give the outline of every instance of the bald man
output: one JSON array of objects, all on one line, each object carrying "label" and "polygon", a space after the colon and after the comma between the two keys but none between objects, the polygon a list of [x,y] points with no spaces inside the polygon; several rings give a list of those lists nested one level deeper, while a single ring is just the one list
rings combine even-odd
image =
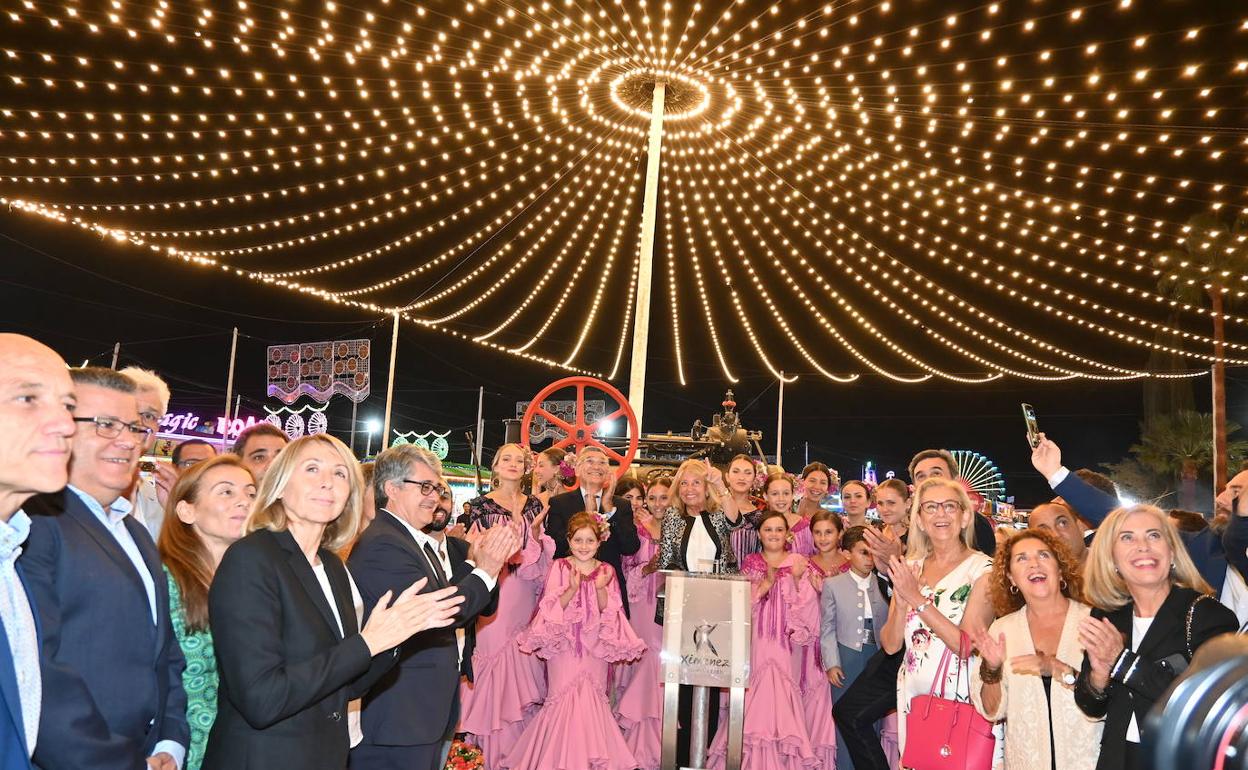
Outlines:
[{"label": "bald man", "polygon": [[74,389],[65,362],[50,348],[24,335],[0,333],[0,622],[0,770],[30,770],[37,739],[42,699],[42,683],[39,662],[39,641],[34,604],[17,561],[30,530],[30,518],[21,508],[34,494],[60,491],[67,485],[71,438],[75,428],[72,418],[75,402]]}]

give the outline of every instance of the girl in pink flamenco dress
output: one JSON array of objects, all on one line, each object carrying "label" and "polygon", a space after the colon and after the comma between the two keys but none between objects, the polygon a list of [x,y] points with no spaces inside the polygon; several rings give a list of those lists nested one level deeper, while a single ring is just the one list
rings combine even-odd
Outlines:
[{"label": "girl in pink flamenco dress", "polygon": [[491,497],[483,496],[470,501],[471,526],[483,529],[498,525],[514,524],[523,528],[522,547],[499,574],[497,609],[494,615],[479,618],[476,630],[476,646],[472,661],[474,682],[462,681],[460,730],[468,734],[467,740],[482,749],[486,767],[498,767],[506,751],[516,742],[536,713],[546,695],[546,677],[542,660],[520,650],[515,641],[532,619],[554,552],[554,541],[542,532],[543,506],[536,496],[526,497],[519,518]]},{"label": "girl in pink flamenco dress", "polygon": [[[818,644],[818,604],[815,591],[805,571],[808,565],[805,557],[787,551],[788,522],[782,512],[770,511],[763,515],[759,529],[762,552],[746,556],[740,571],[752,582],[751,673],[746,693],[742,766],[744,770],[795,770],[821,767],[812,747],[793,663],[796,650],[803,645]],[[727,723],[722,721],[709,750],[708,767],[712,770],[724,770],[726,763]]]},{"label": "girl in pink flamenco dress", "polygon": [[[832,714],[832,695],[823,666],[818,638],[810,644],[798,646],[794,651],[794,675],[798,682],[804,709],[809,738],[821,769],[830,770],[836,767],[837,740],[835,723]],[[840,552],[843,524],[838,514],[822,510],[809,519],[815,553],[809,560],[806,575],[814,590],[816,603],[813,620],[817,628],[820,621],[819,597],[825,578],[849,570],[849,562]]]},{"label": "girl in pink flamenco dress", "polygon": [[608,663],[636,660],[645,650],[645,644],[636,636],[623,613],[620,592],[613,568],[594,558],[600,541],[608,531],[606,521],[595,515],[578,512],[569,523],[570,556],[553,562],[535,617],[517,641],[520,649],[547,660],[548,686],[546,701],[499,766],[504,770],[634,770],[638,764],[623,737],[608,700]]},{"label": "girl in pink flamenco dress", "polygon": [[646,567],[658,551],[658,542],[644,521],[650,510],[666,511],[670,489],[670,480],[658,479],[647,493],[648,508],[633,514],[639,518],[638,529],[641,547],[635,555],[624,557],[623,562],[627,577],[632,626],[647,648],[639,660],[627,667],[631,671],[616,707],[616,716],[626,741],[636,760],[639,770],[658,770],[661,758],[662,708],[661,674],[659,656],[662,646],[663,627],[655,622],[658,593],[664,577],[656,571],[646,572]]}]

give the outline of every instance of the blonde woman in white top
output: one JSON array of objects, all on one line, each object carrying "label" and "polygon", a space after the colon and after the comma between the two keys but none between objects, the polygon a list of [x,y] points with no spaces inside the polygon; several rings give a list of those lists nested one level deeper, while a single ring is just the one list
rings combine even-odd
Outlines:
[{"label": "blonde woman in white top", "polygon": [[999,617],[986,632],[972,633],[980,657],[972,658],[971,698],[982,715],[993,721],[1005,720],[1004,762],[1006,770],[1094,770],[1099,755],[1103,722],[1085,716],[1074,701],[1074,685],[1084,652],[1078,637],[1080,622],[1089,616],[1091,607],[1079,601],[1083,591],[1077,563],[1067,547],[1051,532],[1030,529],[1006,541],[997,552],[989,579],[991,598]]}]

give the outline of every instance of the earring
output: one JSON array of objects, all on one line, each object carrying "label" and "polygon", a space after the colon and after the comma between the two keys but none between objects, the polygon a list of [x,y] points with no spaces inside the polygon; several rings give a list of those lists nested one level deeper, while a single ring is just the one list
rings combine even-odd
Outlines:
[{"label": "earring", "polygon": [[1170,573],[1174,573],[1176,569],[1176,563],[1172,561],[1171,565],[1170,566]]},{"label": "earring", "polygon": [[1009,589],[1011,593],[1017,595],[1019,592],[1017,585],[1013,584],[1011,584]]},{"label": "earring", "polygon": [[1069,587],[1065,578],[1062,578],[1060,582],[1060,586],[1062,590],[1065,590]]}]

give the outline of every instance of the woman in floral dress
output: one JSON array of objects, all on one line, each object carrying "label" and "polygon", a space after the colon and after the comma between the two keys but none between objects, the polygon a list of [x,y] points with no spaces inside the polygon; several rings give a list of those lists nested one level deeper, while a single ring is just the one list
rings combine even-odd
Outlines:
[{"label": "woman in floral dress", "polygon": [[882,644],[889,654],[906,649],[898,680],[899,743],[904,756],[906,719],[912,698],[930,692],[943,656],[948,649],[952,655],[944,685],[945,697],[969,703],[970,675],[968,661],[959,659],[963,630],[972,635],[984,631],[993,619],[986,577],[991,571],[992,559],[972,548],[975,515],[965,489],[955,480],[940,477],[925,479],[917,490],[906,562],[894,557],[889,562],[894,591],[887,621],[881,633]]}]

